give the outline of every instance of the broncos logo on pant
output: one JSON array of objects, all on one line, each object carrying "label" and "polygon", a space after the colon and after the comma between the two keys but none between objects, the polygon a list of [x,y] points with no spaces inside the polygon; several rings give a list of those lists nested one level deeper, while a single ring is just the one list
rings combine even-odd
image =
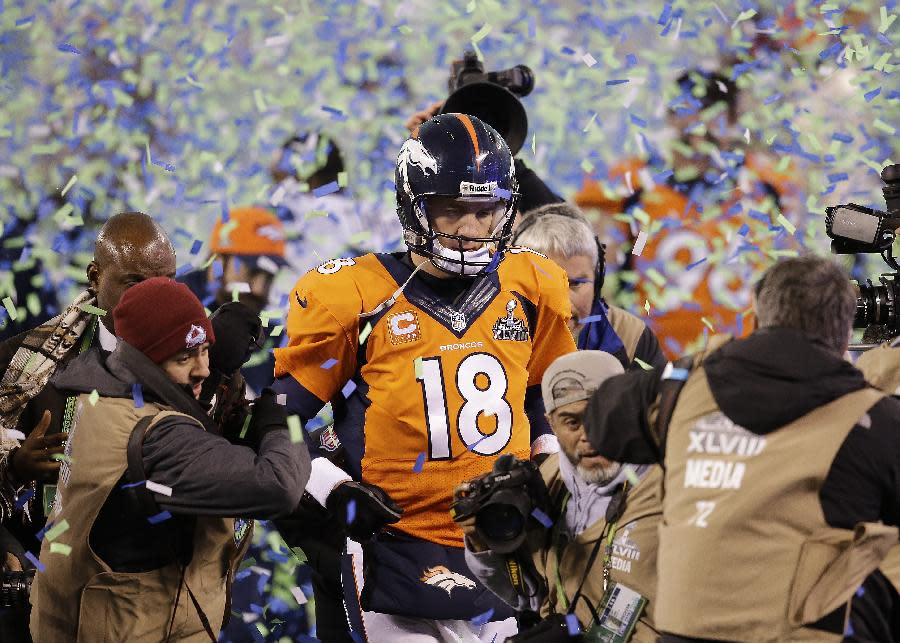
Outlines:
[{"label": "broncos logo on pant", "polygon": [[425,570],[421,579],[425,583],[432,586],[438,587],[446,591],[449,597],[453,589],[460,587],[467,589],[475,589],[476,585],[474,581],[458,573],[450,571],[446,566],[438,565]]}]

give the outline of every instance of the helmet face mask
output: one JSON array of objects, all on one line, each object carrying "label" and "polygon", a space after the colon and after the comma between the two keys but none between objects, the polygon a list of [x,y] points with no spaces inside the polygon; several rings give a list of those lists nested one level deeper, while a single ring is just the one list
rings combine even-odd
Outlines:
[{"label": "helmet face mask", "polygon": [[[494,130],[476,118],[458,114],[442,114],[425,123],[405,142],[398,158],[396,176],[398,216],[404,229],[404,239],[411,252],[429,259],[436,268],[453,275],[473,276],[496,268],[510,239],[516,200],[518,195],[513,161],[505,142]],[[491,212],[491,222],[484,232],[472,237],[460,235],[452,223],[453,216],[483,215],[485,211]]]}]

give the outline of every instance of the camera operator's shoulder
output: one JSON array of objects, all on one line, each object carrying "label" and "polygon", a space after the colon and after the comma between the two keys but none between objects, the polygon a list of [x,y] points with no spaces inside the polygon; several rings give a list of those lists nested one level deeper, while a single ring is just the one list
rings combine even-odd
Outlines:
[{"label": "camera operator's shoulder", "polygon": [[856,363],[857,368],[863,372],[867,381],[881,390],[894,395],[900,395],[900,347],[892,348],[887,345],[883,345],[867,351],[860,356]]},{"label": "camera operator's shoulder", "polygon": [[559,458],[560,456],[558,451],[549,455],[541,464],[539,468],[539,471],[546,486],[550,489],[554,482],[560,478]]},{"label": "camera operator's shoulder", "polygon": [[506,254],[498,271],[504,286],[511,290],[515,290],[525,295],[533,294],[536,298],[541,291],[553,291],[562,289],[568,298],[568,284],[566,272],[558,265],[546,256],[534,250],[524,246],[512,246],[506,250]]}]

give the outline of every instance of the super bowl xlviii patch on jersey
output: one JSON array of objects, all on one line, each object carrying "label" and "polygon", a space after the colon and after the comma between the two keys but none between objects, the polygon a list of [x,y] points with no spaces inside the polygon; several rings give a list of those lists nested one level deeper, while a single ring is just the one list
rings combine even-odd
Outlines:
[{"label": "super bowl xlviii patch on jersey", "polygon": [[446,591],[449,597],[453,589],[460,587],[464,589],[476,589],[475,582],[459,573],[451,571],[446,566],[438,565],[424,570],[421,580],[430,586],[437,587]]},{"label": "super bowl xlviii patch on jersey", "polygon": [[506,317],[499,318],[493,326],[493,336],[495,340],[527,341],[530,337],[524,320],[516,318],[513,314],[518,304],[515,299],[510,299],[506,306],[507,313]]}]

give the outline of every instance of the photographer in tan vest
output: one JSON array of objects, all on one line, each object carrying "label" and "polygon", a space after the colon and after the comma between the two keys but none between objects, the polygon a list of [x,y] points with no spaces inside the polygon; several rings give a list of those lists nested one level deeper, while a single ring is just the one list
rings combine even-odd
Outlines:
[{"label": "photographer in tan vest", "polygon": [[810,256],[783,260],[768,270],[756,288],[755,304],[758,327],[747,339],[713,338],[703,353],[668,366],[663,374],[632,372],[605,381],[590,400],[584,422],[591,444],[605,457],[633,462],[663,462],[664,470],[663,522],[660,528],[657,599],[654,615],[664,641],[883,641],[897,640],[898,595],[879,568],[898,537],[900,518],[900,402],[869,386],[861,372],[842,358],[848,344],[857,299],[845,273],[828,259]]},{"label": "photographer in tan vest", "polygon": [[[539,630],[546,636],[552,615],[574,614],[582,631],[611,632],[601,626],[623,631],[621,640],[639,643],[658,641],[658,634],[653,625],[652,608],[656,593],[657,529],[662,516],[660,466],[632,466],[610,461],[599,455],[587,441],[582,421],[588,398],[606,378],[624,372],[618,358],[603,351],[585,350],[558,357],[547,369],[542,379],[542,393],[549,423],[560,444],[560,452],[550,456],[541,464],[540,473],[549,493],[546,529],[535,529],[515,553],[512,575],[509,568],[510,556],[494,552],[479,538],[474,517],[458,522],[466,535],[466,560],[471,571],[493,592],[516,609],[536,612],[543,622],[534,629],[521,632],[514,641],[550,640],[537,636]],[[634,615],[620,623],[599,625],[594,615],[617,611]],[[468,482],[457,488],[457,496],[468,491]]]},{"label": "photographer in tan vest", "polygon": [[[78,394],[78,403],[66,447],[56,498],[42,542],[38,570],[32,590],[31,634],[36,643],[123,641],[148,643],[215,640],[230,611],[229,597],[233,574],[244,553],[250,530],[237,525],[234,517],[269,519],[288,514],[297,506],[310,471],[307,448],[288,434],[285,409],[270,390],[257,398],[241,438],[248,446],[240,446],[223,437],[198,401],[204,380],[209,376],[209,347],[217,338],[200,302],[186,286],[166,277],[155,277],[128,288],[113,312],[118,343],[108,356],[94,348],[80,355],[51,380],[57,389]],[[243,345],[232,348],[243,354]]]}]

